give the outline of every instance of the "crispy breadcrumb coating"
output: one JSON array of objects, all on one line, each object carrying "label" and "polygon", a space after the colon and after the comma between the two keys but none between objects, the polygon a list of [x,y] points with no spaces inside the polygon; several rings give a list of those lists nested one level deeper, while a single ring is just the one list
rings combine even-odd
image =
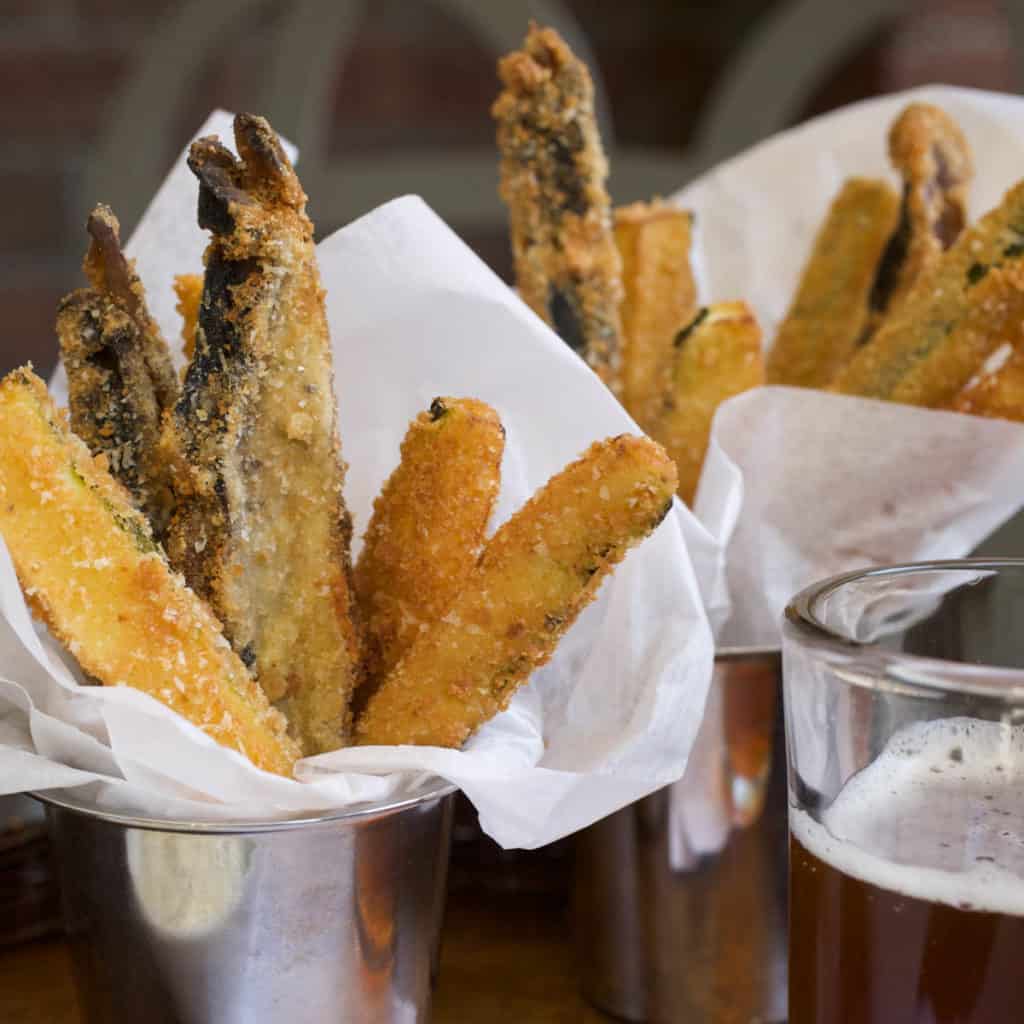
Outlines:
[{"label": "crispy breadcrumb coating", "polygon": [[932,268],[919,277],[904,301],[888,316],[872,339],[860,349],[833,382],[833,388],[841,392],[935,407],[948,405],[1004,339],[1001,309],[1016,301],[1017,278],[1024,263],[1024,181],[1008,191],[1001,204],[963,232]]},{"label": "crispy breadcrumb coating", "polygon": [[987,359],[1004,343],[1020,345],[1024,339],[1024,261],[994,268],[973,289],[963,315],[952,330],[944,344],[906,374],[895,387],[891,396],[894,401],[939,408],[947,407],[980,370]]},{"label": "crispy breadcrumb coating", "polygon": [[646,537],[669,512],[678,480],[670,459],[658,445],[647,439],[624,435],[598,443],[558,474],[494,534],[469,579],[438,624],[420,636],[373,697],[357,723],[358,742],[365,744],[413,744],[458,747],[482,724],[507,705],[516,689],[550,658],[558,642],[626,551]]},{"label": "crispy breadcrumb coating", "polygon": [[203,287],[203,276],[199,274],[181,274],[174,277],[173,287],[177,298],[176,311],[182,319],[181,337],[183,346],[183,352],[187,360],[191,360],[195,352],[195,341]]},{"label": "crispy breadcrumb coating", "polygon": [[761,346],[761,332],[753,312],[744,302],[719,302],[704,308],[676,337],[672,390],[664,412],[655,425],[653,436],[663,445],[675,462],[679,476],[679,496],[689,504],[693,502],[703,465],[715,412],[720,404],[728,398],[766,382]]},{"label": "crispy breadcrumb coating", "polygon": [[151,534],[147,521],[133,506],[126,491],[107,473],[103,456],[93,458],[84,444],[73,434],[47,394],[44,384],[26,368],[12,372],[0,385],[0,529],[31,607],[90,675],[107,685],[126,685],[142,690],[193,722],[215,740],[248,756],[259,768],[289,776],[299,750],[286,733],[286,722],[270,705],[224,637],[210,610],[170,569]]},{"label": "crispy breadcrumb coating", "polygon": [[967,190],[974,173],[970,149],[957,123],[941,109],[926,103],[913,103],[903,110],[889,130],[889,159],[904,181],[900,219],[881,261],[871,299],[873,318],[868,333],[873,333],[883,317],[903,301],[918,278],[936,265],[941,255],[959,236],[967,221]]},{"label": "crispy breadcrumb coating", "polygon": [[647,429],[656,415],[670,386],[673,357],[673,340],[680,329],[691,321],[697,309],[697,291],[690,260],[692,214],[656,200],[650,203],[638,202],[615,210],[615,241],[621,257],[624,294],[621,309],[623,340],[620,397],[625,407],[639,424]]},{"label": "crispy breadcrumb coating", "polygon": [[365,632],[368,690],[375,688],[397,663],[416,638],[440,619],[467,579],[483,548],[487,523],[499,491],[504,431],[495,410],[475,399],[438,398],[411,423],[401,446],[401,459],[376,500],[353,577]]},{"label": "crispy breadcrumb coating", "polygon": [[870,299],[880,258],[897,223],[899,201],[894,191],[884,181],[852,177],[844,183],[819,229],[790,308],[779,327],[767,361],[767,379],[770,384],[809,387],[826,387],[861,344],[870,318]]},{"label": "crispy breadcrumb coating", "polygon": [[[996,368],[978,375],[960,394],[951,407],[956,411],[979,416],[1024,422],[1024,348],[1014,347],[1004,362]],[[1016,340],[1017,347],[1024,342],[1019,336]]]},{"label": "crispy breadcrumb coating", "polygon": [[501,195],[508,206],[517,285],[522,298],[609,383],[616,384],[620,355],[621,262],[612,235],[611,203],[605,187],[608,167],[601,145],[594,109],[592,80],[586,67],[553,29],[531,25],[522,50],[510,53],[499,62],[498,71],[504,89],[492,107],[500,153]]},{"label": "crispy breadcrumb coating", "polygon": [[237,652],[284,714],[306,754],[331,750],[346,742],[350,724],[349,699],[360,677],[360,654],[349,571],[351,523],[342,495],[344,470],[337,433],[331,352],[311,223],[305,213],[306,196],[274,132],[263,118],[239,114],[234,121],[238,159],[215,139],[200,139],[192,147],[188,163],[200,181],[199,224],[211,230],[194,356],[186,372],[182,395],[164,429],[164,449],[174,464],[178,506],[168,534],[167,553],[195,590],[209,601]]},{"label": "crispy breadcrumb coating", "polygon": [[172,511],[172,497],[166,466],[158,451],[161,418],[177,398],[178,384],[165,341],[146,307],[144,290],[131,261],[126,259],[120,247],[119,223],[109,208],[98,204],[90,216],[87,227],[91,240],[83,266],[92,284],[65,297],[58,306],[57,333],[68,378],[71,426],[93,453],[106,455],[113,474],[128,490],[137,506],[148,516],[158,536],[162,535]]}]

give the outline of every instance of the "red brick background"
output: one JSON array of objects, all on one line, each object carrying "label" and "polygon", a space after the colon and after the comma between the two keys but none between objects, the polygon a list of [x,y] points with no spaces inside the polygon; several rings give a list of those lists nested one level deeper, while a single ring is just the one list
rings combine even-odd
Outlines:
[{"label": "red brick background", "polygon": [[[0,0],[0,201],[2,208],[0,299],[0,373],[29,358],[45,373],[54,364],[53,313],[58,296],[78,285],[84,218],[95,196],[84,195],[84,179],[111,101],[138,70],[140,52],[179,0]],[[425,2],[377,0],[368,7],[346,62],[333,87],[331,154],[380,152],[412,144],[488,145],[493,137],[488,108],[495,92],[493,61],[467,29]],[[683,150],[721,69],[760,18],[777,6],[769,0],[721,0],[717,2],[569,0],[568,5],[589,39],[605,82],[619,144]],[[863,96],[936,80],[1016,91],[1019,56],[1011,51],[1005,7],[994,0],[924,0],[844,61],[820,86],[806,113],[822,111]],[[245,110],[277,42],[291,0],[267,3],[223,39],[202,41],[212,54],[173,123],[145,125],[138,143],[172,154],[213,105]],[[498,271],[507,274],[509,262],[502,226],[467,228],[454,224]]]}]

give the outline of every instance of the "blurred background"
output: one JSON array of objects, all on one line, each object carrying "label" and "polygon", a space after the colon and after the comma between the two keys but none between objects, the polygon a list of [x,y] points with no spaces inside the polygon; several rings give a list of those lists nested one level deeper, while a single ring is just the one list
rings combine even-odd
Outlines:
[{"label": "blurred background", "polygon": [[113,205],[126,238],[173,157],[214,106],[263,113],[302,149],[300,171],[321,237],[398,193],[418,192],[504,277],[511,272],[503,209],[496,195],[497,165],[489,107],[496,93],[495,60],[520,42],[530,17],[557,27],[594,71],[603,133],[612,166],[611,192],[617,203],[673,192],[710,165],[789,125],[862,97],[936,81],[1015,92],[1024,87],[1024,5],[1012,0],[634,0],[537,0],[0,0],[0,194],[4,272],[0,278],[0,373],[30,358],[46,374],[55,361],[54,312],[59,296],[80,285],[85,215],[96,200]]}]

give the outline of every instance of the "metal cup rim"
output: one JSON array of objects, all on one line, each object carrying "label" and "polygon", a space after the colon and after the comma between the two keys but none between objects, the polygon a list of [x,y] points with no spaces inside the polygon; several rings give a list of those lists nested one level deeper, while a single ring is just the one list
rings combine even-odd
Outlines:
[{"label": "metal cup rim", "polygon": [[353,807],[286,818],[259,820],[190,821],[131,815],[101,809],[69,797],[70,789],[32,791],[27,794],[49,808],[55,808],[122,828],[175,833],[222,835],[283,832],[355,822],[363,823],[396,814],[427,802],[448,796],[458,789],[456,785],[438,776],[428,776],[411,795],[381,802],[360,804]]},{"label": "metal cup rim", "polygon": [[[287,818],[259,820],[190,821],[124,814],[100,809],[85,801],[74,799],[71,795],[76,789],[60,789],[28,792],[30,796],[44,805],[124,828],[180,833],[221,835],[230,834],[279,832],[356,820],[363,822],[391,815],[428,801],[446,796],[456,791],[458,786],[436,776],[430,776],[421,785],[426,788],[421,792],[395,800],[360,805],[335,811]],[[733,646],[720,648],[715,653],[715,663],[745,661],[779,662],[781,658],[780,647]]]}]

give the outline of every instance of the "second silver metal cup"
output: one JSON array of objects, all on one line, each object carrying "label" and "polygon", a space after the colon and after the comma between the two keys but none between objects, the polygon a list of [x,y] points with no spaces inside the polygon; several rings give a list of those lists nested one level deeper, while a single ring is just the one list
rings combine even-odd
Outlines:
[{"label": "second silver metal cup", "polygon": [[575,931],[583,994],[592,1004],[617,1017],[660,1024],[746,1024],[786,1019],[786,891],[787,845],[785,753],[782,731],[781,662],[778,650],[736,650],[719,653],[701,728],[682,779],[612,815],[579,834],[576,850]]}]

